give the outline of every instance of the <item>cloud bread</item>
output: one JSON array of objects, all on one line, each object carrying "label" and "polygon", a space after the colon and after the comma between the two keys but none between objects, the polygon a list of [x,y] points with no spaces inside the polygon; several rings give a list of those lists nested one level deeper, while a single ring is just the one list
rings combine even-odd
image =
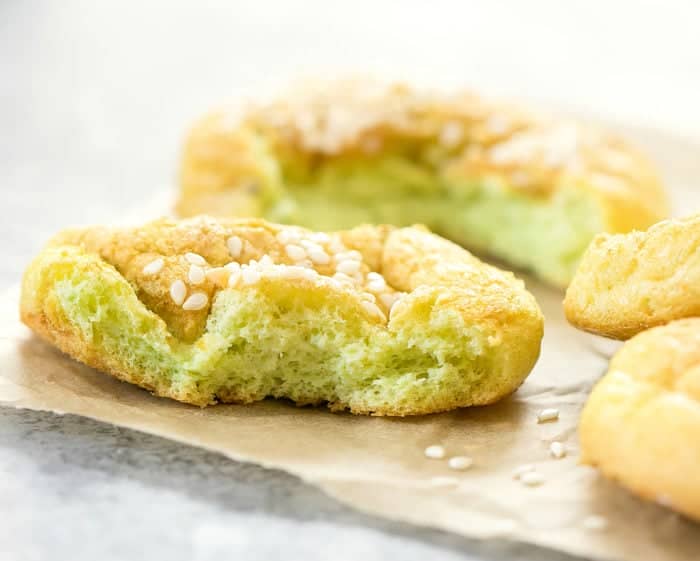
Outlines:
[{"label": "cloud bread", "polygon": [[646,227],[668,216],[668,199],[648,159],[617,136],[595,128],[486,100],[470,93],[443,94],[370,81],[350,80],[330,83],[311,84],[280,99],[238,110],[214,112],[196,123],[187,140],[181,166],[181,190],[177,210],[183,217],[204,213],[225,216],[263,216],[274,221],[298,224],[321,230],[348,228],[361,223],[426,224],[434,231],[461,244],[531,270],[550,283],[566,287],[587,244],[598,232],[623,232]]},{"label": "cloud bread", "polygon": [[37,333],[75,359],[160,395],[200,406],[221,402],[248,403],[270,397],[288,398],[299,404],[322,404],[359,414],[414,415],[494,402],[517,389],[538,359],[544,321],[534,298],[513,275],[483,263],[463,249],[419,227],[360,226],[349,231],[328,234],[254,219],[220,220],[198,217],[181,221],[162,220],[132,229],[91,228],[60,233],[31,263],[22,282],[21,319]]},{"label": "cloud bread", "polygon": [[629,340],[612,360],[609,371],[595,387],[583,411],[579,430],[583,462],[596,466],[606,475],[646,499],[654,501],[700,520],[700,397],[700,319],[693,318],[676,321],[664,326],[651,329]]},{"label": "cloud bread", "polygon": [[579,328],[612,338],[626,339],[651,327],[662,325],[676,319],[700,316],[700,214],[685,219],[664,221],[651,227],[648,231],[633,232],[625,235],[599,235],[587,251],[567,292],[564,304],[568,320]]}]

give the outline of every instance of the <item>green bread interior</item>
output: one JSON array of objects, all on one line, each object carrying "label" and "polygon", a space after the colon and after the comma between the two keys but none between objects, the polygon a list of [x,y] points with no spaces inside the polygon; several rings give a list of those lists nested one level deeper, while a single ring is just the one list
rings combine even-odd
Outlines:
[{"label": "green bread interior", "polygon": [[[538,317],[523,317],[524,325],[513,325],[513,336],[501,333],[502,343],[496,346],[488,342],[498,334],[485,326],[465,325],[461,316],[450,309],[438,311],[434,304],[439,291],[427,291],[418,296],[392,331],[368,321],[358,306],[319,288],[291,289],[286,282],[269,278],[261,281],[260,290],[223,290],[216,295],[203,335],[191,345],[173,337],[162,319],[147,309],[126,280],[114,268],[95,257],[72,249],[60,248],[47,251],[25,280],[24,296],[43,307],[51,321],[78,338],[90,352],[75,357],[167,396],[202,405],[216,401],[251,402],[269,397],[288,398],[300,404],[327,403],[357,411],[403,415],[487,403],[516,390],[538,358],[541,329]],[[98,364],[89,357],[99,357]]]},{"label": "green bread interior", "polygon": [[440,172],[439,162],[447,158],[445,154],[426,154],[419,151],[400,149],[374,157],[351,157],[312,162],[283,162],[268,184],[264,215],[272,221],[297,224],[324,231],[349,228],[362,223],[385,223],[404,226],[422,222],[435,232],[470,248],[496,257],[527,270],[556,285],[566,286],[572,277],[581,256],[593,237],[603,229],[603,216],[595,200],[579,188],[563,186],[550,196],[532,196],[508,188],[497,178],[469,182],[449,178]]}]

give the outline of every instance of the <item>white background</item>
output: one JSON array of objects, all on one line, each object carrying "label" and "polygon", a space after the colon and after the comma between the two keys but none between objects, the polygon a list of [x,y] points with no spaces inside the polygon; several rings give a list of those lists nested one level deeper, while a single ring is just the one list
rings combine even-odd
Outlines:
[{"label": "white background", "polygon": [[[36,251],[45,237],[65,224],[104,220],[127,207],[141,204],[148,194],[173,185],[181,139],[189,123],[208,108],[240,96],[272,91],[299,76],[363,73],[410,79],[426,85],[466,86],[494,95],[534,100],[616,120],[669,129],[685,136],[700,136],[700,42],[698,38],[699,4],[692,0],[487,1],[405,0],[196,2],[8,1],[0,3],[0,188],[8,194],[0,214],[0,238],[9,241],[9,257],[1,267],[15,275],[23,268],[22,255]],[[48,206],[39,229],[26,233],[9,226],[12,218]]]}]

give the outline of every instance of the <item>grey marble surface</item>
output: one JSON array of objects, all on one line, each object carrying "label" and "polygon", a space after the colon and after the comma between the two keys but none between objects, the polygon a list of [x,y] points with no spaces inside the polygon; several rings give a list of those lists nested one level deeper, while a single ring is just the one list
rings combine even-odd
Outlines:
[{"label": "grey marble surface", "polygon": [[[579,65],[574,74],[614,75],[614,65],[594,60],[582,48],[588,37],[575,18],[593,19],[583,8],[556,9],[554,3],[531,8],[550,18],[532,17],[532,28],[519,30],[500,3],[457,2],[440,10],[405,9],[407,3],[352,2],[337,10],[325,2],[310,2],[306,14],[290,2],[221,3],[137,2],[40,2],[0,1],[0,195],[0,288],[16,283],[25,264],[51,233],[67,225],[110,220],[150,200],[150,194],[173,185],[179,143],[187,122],[215,102],[314,66],[380,70],[390,68],[426,76],[449,76],[454,82],[479,78],[489,88],[545,96],[566,85],[551,74],[561,61],[552,57],[546,33],[561,24],[572,39],[566,55]],[[570,558],[539,549],[504,543],[484,543],[357,514],[293,477],[150,436],[71,416],[0,409],[0,561],[63,559],[74,561],[224,559],[404,559],[408,560],[509,559],[560,561]],[[497,25],[506,25],[528,43],[530,64],[491,40]],[[662,86],[644,82],[655,59],[641,54],[639,74],[629,69],[622,87],[663,96]],[[698,58],[681,50],[663,72],[689,85],[681,56]],[[677,48],[688,36],[680,19],[669,48]],[[597,91],[578,88],[573,94],[594,101],[608,100]],[[699,88],[680,88],[694,101]],[[401,11],[402,27],[387,25]],[[655,29],[654,13],[647,13],[646,26]],[[604,29],[597,42],[616,39]],[[472,21],[470,34],[462,33],[464,21]],[[642,105],[637,95],[625,110]],[[619,47],[633,53],[642,44]],[[457,67],[464,69],[464,77],[453,76]],[[493,55],[486,65],[484,51]]]},{"label": "grey marble surface", "polygon": [[219,559],[272,560],[283,559],[326,560],[429,559],[451,561],[461,559],[563,561],[570,558],[540,549],[505,543],[472,541],[442,532],[426,530],[358,514],[288,474],[234,462],[220,456],[155,437],[77,417],[0,409],[0,544],[0,560],[68,559],[76,560],[168,559],[201,561]]}]

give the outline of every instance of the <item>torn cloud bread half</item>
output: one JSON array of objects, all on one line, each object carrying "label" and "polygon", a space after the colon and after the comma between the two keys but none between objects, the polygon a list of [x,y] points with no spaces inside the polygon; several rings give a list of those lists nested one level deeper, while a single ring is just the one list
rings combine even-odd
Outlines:
[{"label": "torn cloud bread half", "polygon": [[213,113],[196,124],[186,143],[181,170],[181,191],[177,210],[183,217],[203,213],[224,216],[262,216],[278,222],[298,224],[321,230],[348,228],[361,223],[386,223],[403,226],[422,222],[440,235],[533,272],[546,281],[566,287],[586,246],[598,232],[623,232],[646,227],[668,215],[667,197],[650,162],[623,140],[592,127],[489,102],[469,93],[446,95],[416,91],[404,86],[351,81],[310,86],[275,102],[252,106],[235,114],[224,111]]},{"label": "torn cloud bread half", "polygon": [[463,249],[423,229],[362,226],[349,231],[329,234],[273,224],[258,219],[222,220],[200,217],[179,222],[163,220],[132,229],[92,228],[61,233],[37,256],[24,275],[21,303],[22,321],[51,343],[78,360],[160,395],[200,406],[221,402],[248,403],[270,397],[288,398],[299,404],[327,404],[333,409],[347,409],[356,414],[413,415],[491,403],[517,390],[538,359],[544,319],[533,297],[513,275],[483,263]]}]

